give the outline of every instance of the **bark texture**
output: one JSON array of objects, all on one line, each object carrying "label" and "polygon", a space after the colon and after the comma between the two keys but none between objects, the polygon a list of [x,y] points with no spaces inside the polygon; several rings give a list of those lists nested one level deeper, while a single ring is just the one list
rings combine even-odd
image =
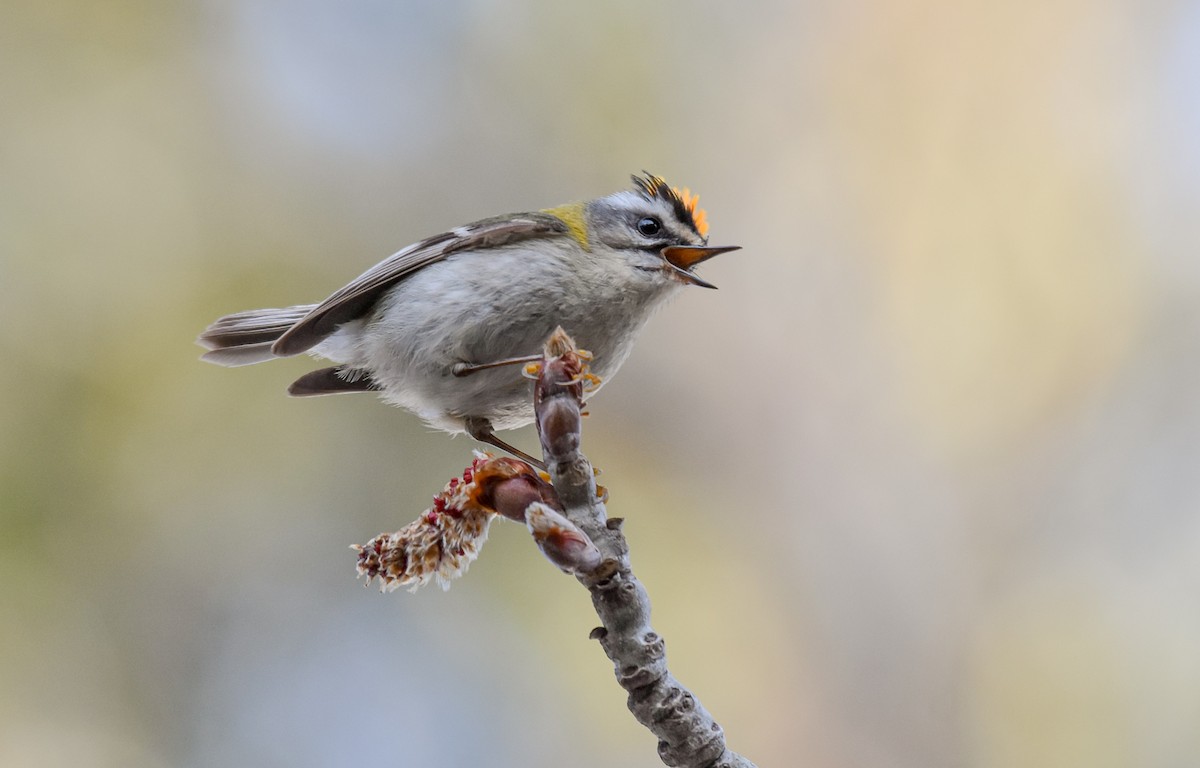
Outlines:
[{"label": "bark texture", "polygon": [[[570,339],[559,331],[548,343],[535,390],[535,406],[544,458],[568,525],[562,538],[569,545],[547,551],[546,538],[533,534],[542,550],[557,566],[573,574],[589,592],[601,625],[591,632],[612,662],[617,681],[628,693],[628,706],[635,718],[658,738],[659,757],[667,766],[693,768],[755,768],[753,763],[727,748],[724,732],[695,695],[680,683],[668,670],[664,640],[650,625],[650,596],[632,571],[627,542],[621,531],[621,518],[608,518],[602,490],[598,495],[593,468],[581,450],[580,430],[586,367]],[[578,532],[588,541],[580,542]]]}]

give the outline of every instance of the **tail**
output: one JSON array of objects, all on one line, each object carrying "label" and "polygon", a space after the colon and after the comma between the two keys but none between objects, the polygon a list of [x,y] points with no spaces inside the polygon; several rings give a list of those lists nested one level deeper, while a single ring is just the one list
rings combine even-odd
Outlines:
[{"label": "tail", "polygon": [[242,366],[266,361],[277,357],[272,351],[273,343],[318,305],[312,304],[276,309],[264,309],[245,311],[221,317],[209,326],[197,339],[197,343],[209,350],[200,359],[224,366]]}]

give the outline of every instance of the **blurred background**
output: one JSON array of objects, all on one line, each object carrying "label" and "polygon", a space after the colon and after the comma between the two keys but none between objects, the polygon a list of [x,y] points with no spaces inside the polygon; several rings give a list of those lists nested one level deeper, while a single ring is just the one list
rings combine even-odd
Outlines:
[{"label": "blurred background", "polygon": [[584,438],[628,535],[674,670],[725,726],[731,746],[764,766],[1167,766],[1200,765],[1200,3],[1182,1],[962,3],[945,0],[726,3],[386,2],[15,2],[0,9],[0,351],[8,368],[0,400],[0,766],[658,766],[653,738],[634,723],[590,630],[595,621],[584,592],[544,561],[521,528],[499,521],[481,558],[452,589],[382,595],[355,582],[352,544],[403,526],[470,460],[471,441],[439,434],[369,396],[290,401],[283,390],[313,363],[298,358],[236,371],[200,364],[193,338],[211,319],[234,310],[317,301],[402,245],[473,219],[610,193],[643,168],[700,192],[715,242],[745,247],[702,268],[721,291],[686,291],[652,322],[623,372],[593,400]]}]

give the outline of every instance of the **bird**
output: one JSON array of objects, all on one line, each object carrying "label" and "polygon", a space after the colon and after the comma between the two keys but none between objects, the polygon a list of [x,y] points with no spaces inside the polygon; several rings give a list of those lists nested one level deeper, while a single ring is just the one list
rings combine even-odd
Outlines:
[{"label": "bird", "polygon": [[646,172],[632,176],[632,187],[606,196],[535,211],[486,218],[418,241],[375,265],[319,303],[236,312],[217,319],[198,336],[205,362],[237,367],[306,353],[334,364],[307,373],[289,385],[288,394],[299,397],[374,391],[386,402],[409,410],[433,428],[463,434],[537,464],[541,463],[498,437],[495,431],[519,428],[534,421],[530,384],[520,364],[538,359],[545,339],[560,326],[592,355],[591,370],[601,384],[612,377],[626,360],[640,331],[658,308],[685,286],[716,287],[694,273],[697,264],[741,246],[709,247],[707,215],[690,190],[670,186],[660,177]]}]

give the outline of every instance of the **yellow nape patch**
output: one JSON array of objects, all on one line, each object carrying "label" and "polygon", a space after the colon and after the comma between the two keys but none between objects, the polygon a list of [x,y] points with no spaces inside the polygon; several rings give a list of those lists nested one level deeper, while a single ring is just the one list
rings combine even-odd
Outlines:
[{"label": "yellow nape patch", "polygon": [[578,202],[542,210],[542,212],[556,217],[566,224],[573,238],[586,250],[590,249],[584,214],[584,203]]}]

